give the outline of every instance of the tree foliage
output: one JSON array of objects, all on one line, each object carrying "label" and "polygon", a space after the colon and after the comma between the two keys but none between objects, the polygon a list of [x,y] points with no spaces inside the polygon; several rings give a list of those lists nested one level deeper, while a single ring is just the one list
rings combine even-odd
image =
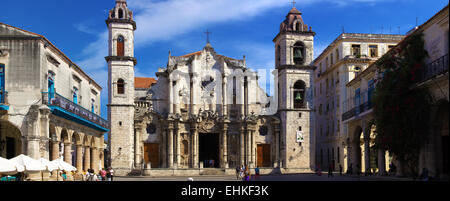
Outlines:
[{"label": "tree foliage", "polygon": [[[382,78],[377,84],[373,99],[376,130],[376,137],[375,146],[386,150],[395,155],[397,159],[403,162],[409,167],[417,167],[420,148],[425,142],[430,129],[430,122],[429,122],[431,103],[431,97],[428,91],[422,88],[412,87],[417,79],[417,73],[421,68],[425,68],[425,58],[429,55],[424,48],[423,33],[417,33],[407,37],[394,49],[380,59],[377,63],[378,71],[384,74]],[[410,169],[414,172],[414,169]]]}]

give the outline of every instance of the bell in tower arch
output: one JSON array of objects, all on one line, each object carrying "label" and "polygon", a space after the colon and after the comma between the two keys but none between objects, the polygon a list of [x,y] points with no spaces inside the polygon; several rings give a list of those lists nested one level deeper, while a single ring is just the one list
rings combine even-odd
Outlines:
[{"label": "bell in tower arch", "polygon": [[295,64],[299,64],[300,65],[304,63],[304,47],[303,43],[299,42],[297,42],[294,46],[294,62]]}]

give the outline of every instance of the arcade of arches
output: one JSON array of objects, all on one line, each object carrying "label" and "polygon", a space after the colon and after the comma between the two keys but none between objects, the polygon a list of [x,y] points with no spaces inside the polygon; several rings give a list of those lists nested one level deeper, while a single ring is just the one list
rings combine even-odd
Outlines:
[{"label": "arcade of arches", "polygon": [[[79,132],[75,130],[57,126],[50,124],[49,129],[48,136],[43,136],[39,137],[39,152],[36,157],[32,157],[37,159],[42,157],[51,160],[61,158],[66,162],[74,166],[79,170],[93,169],[95,172],[104,167],[104,146],[103,135],[96,136]],[[9,121],[4,120],[0,120],[0,157],[11,159],[21,154],[30,155],[36,155],[36,153],[31,153],[31,147],[29,144],[30,139],[23,135],[19,128]]]}]

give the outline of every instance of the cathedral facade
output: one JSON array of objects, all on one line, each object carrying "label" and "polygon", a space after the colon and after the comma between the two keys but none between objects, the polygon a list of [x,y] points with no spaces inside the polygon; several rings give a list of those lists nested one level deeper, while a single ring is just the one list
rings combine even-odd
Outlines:
[{"label": "cathedral facade", "polygon": [[201,51],[181,56],[169,55],[166,67],[158,69],[157,78],[136,78],[133,71],[137,61],[134,57],[134,32],[136,28],[132,11],[127,8],[126,0],[116,0],[116,7],[110,11],[106,21],[109,31],[109,54],[106,58],[108,65],[109,87],[108,117],[110,125],[109,145],[111,157],[111,165],[116,171],[116,175],[127,175],[137,171],[151,176],[166,175],[233,174],[236,166],[246,165],[251,168],[260,167],[262,173],[291,172],[310,172],[314,164],[315,137],[313,132],[314,108],[312,95],[314,79],[313,52],[314,32],[303,21],[300,13],[294,6],[280,25],[280,31],[273,40],[276,67],[273,72],[275,80],[275,93],[270,97],[258,84],[258,74],[246,65],[246,59],[235,59],[218,54],[209,42]]}]

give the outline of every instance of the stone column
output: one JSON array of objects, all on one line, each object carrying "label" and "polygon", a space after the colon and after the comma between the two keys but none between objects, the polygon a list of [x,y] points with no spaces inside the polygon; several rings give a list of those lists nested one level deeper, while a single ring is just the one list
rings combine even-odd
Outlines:
[{"label": "stone column", "polygon": [[251,156],[251,130],[247,129],[246,140],[245,138],[246,144],[246,163],[250,168]]},{"label": "stone column", "polygon": [[241,96],[239,100],[240,100],[241,108],[241,116],[245,116],[245,96],[244,81],[244,77],[243,75],[240,79],[241,81],[240,92],[240,96]]},{"label": "stone column", "polygon": [[223,80],[222,92],[223,90],[223,103],[222,112],[223,116],[226,116],[227,114],[227,107],[228,109],[227,104],[227,79],[225,75],[224,76],[222,80]]},{"label": "stone column", "polygon": [[364,160],[365,168],[361,171],[366,172],[368,169],[369,173],[371,171],[370,162],[370,143],[369,139],[365,139],[364,142]]},{"label": "stone column", "polygon": [[83,163],[82,163],[83,158],[82,151],[82,146],[81,144],[77,144],[76,147],[76,167],[79,173],[80,171],[81,173],[81,171],[83,167]]},{"label": "stone column", "polygon": [[51,161],[59,158],[59,141],[51,141],[52,151],[50,159]]},{"label": "stone column", "polygon": [[140,137],[142,132],[144,132],[145,128],[144,124],[140,123],[142,124],[136,124],[137,129],[136,130],[135,136],[134,149],[134,164],[135,168],[137,168],[141,167],[141,158],[140,141]]},{"label": "stone column", "polygon": [[255,134],[256,134],[255,130],[252,130],[252,162],[254,167],[256,167],[256,138]]},{"label": "stone column", "polygon": [[244,165],[244,143],[245,145],[244,136],[244,130],[245,129],[241,128],[241,135],[240,133],[241,140],[239,141],[240,149],[239,154],[241,155],[240,158],[241,164],[238,165]]},{"label": "stone column", "polygon": [[[48,136],[50,131],[49,126],[49,119],[50,109],[46,106],[41,106],[40,111],[40,125],[41,131],[40,136],[42,137],[46,137]],[[48,153],[48,149],[44,149],[46,150],[40,150],[43,151],[42,155],[40,155],[45,157],[43,158],[49,159],[50,157],[48,156],[52,153]]]},{"label": "stone column", "polygon": [[173,153],[173,129],[174,131],[173,126],[172,128],[170,124],[169,127],[167,131],[168,131],[168,166],[169,168],[173,168],[173,158],[174,160]]},{"label": "stone column", "polygon": [[176,143],[175,141],[176,149],[176,166],[177,168],[181,167],[181,151],[180,147],[181,143],[181,138],[180,133],[178,128],[177,127],[174,131],[174,135],[176,136]]},{"label": "stone column", "polygon": [[99,159],[98,152],[98,148],[96,147],[92,147],[91,154],[92,154],[91,159],[91,169],[92,169],[96,172],[98,172],[99,168],[98,166],[99,162],[98,157]]},{"label": "stone column", "polygon": [[228,162],[228,157],[227,140],[227,126],[225,123],[222,131],[223,132],[222,134],[222,138],[223,154],[223,166],[224,168],[228,168],[229,167]]},{"label": "stone column", "polygon": [[279,165],[280,155],[279,157],[280,152],[279,150],[280,146],[279,145],[280,141],[279,140],[280,130],[278,126],[275,126],[274,129],[275,148],[275,156],[274,163],[273,167],[276,168],[276,167],[280,167]]},{"label": "stone column", "polygon": [[172,80],[170,78],[170,74],[168,79],[169,85],[169,114],[173,114],[174,111],[173,110],[173,84]]},{"label": "stone column", "polygon": [[72,152],[71,147],[71,143],[64,143],[64,160],[65,162],[71,164],[72,166],[72,157],[71,150]]},{"label": "stone column", "polygon": [[199,166],[199,135],[198,130],[195,130],[194,137],[194,144],[195,142],[194,149],[194,162],[195,168],[198,168]]},{"label": "stone column", "polygon": [[378,171],[379,169],[378,174],[381,175],[382,175],[386,174],[386,170],[385,155],[385,151],[381,149],[378,149]]},{"label": "stone column", "polygon": [[40,135],[39,137],[40,131],[40,124],[38,123],[39,115],[38,105],[32,105],[29,110],[29,114],[26,118],[28,130],[28,134],[26,138],[27,142],[27,152],[26,154],[30,157],[34,159],[39,159],[40,157]]},{"label": "stone column", "polygon": [[90,164],[91,160],[90,154],[90,148],[89,146],[85,146],[84,161],[84,170],[90,169],[91,163]]}]

